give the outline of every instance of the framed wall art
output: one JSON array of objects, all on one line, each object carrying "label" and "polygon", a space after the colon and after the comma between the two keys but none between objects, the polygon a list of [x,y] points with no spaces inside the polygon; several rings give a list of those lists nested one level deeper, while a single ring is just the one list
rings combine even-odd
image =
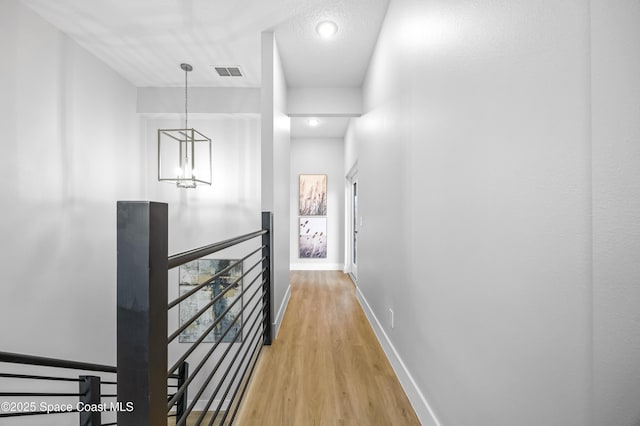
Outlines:
[{"label": "framed wall art", "polygon": [[[193,343],[206,331],[241,294],[242,290],[242,280],[237,279],[242,276],[242,262],[207,285],[179,304],[179,322],[180,326],[186,323],[198,312],[227,289],[232,286],[228,291],[180,334],[179,343]],[[197,285],[209,280],[218,272],[226,268],[238,260],[227,259],[199,259],[183,265],[179,267],[179,284],[180,296],[190,291]],[[203,342],[209,343],[218,342],[222,338],[223,342],[232,342],[239,332],[242,325],[242,317],[238,318],[223,339],[222,335],[236,317],[241,315],[243,302],[239,301],[227,312],[213,329],[208,333]],[[239,336],[234,342],[241,342],[242,336]]]},{"label": "framed wall art", "polygon": [[327,221],[326,217],[299,217],[299,258],[327,258]]},{"label": "framed wall art", "polygon": [[301,174],[299,177],[299,216],[326,216],[327,212],[327,175],[323,174]]}]

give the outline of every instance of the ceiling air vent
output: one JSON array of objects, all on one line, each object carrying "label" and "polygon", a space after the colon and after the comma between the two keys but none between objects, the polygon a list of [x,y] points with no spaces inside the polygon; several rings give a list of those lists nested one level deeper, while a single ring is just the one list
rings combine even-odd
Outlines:
[{"label": "ceiling air vent", "polygon": [[219,76],[224,77],[242,77],[243,75],[240,69],[240,67],[236,66],[214,66],[215,69]]}]

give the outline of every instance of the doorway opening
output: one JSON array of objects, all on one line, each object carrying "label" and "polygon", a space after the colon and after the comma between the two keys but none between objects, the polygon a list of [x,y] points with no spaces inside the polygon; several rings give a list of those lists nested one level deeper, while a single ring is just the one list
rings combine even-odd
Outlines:
[{"label": "doorway opening", "polygon": [[349,220],[349,232],[347,236],[349,249],[347,258],[348,266],[348,271],[355,284],[357,284],[358,274],[358,236],[360,225],[360,217],[358,213],[358,205],[359,185],[356,166],[347,174],[347,179],[349,187],[349,211],[347,216]]}]

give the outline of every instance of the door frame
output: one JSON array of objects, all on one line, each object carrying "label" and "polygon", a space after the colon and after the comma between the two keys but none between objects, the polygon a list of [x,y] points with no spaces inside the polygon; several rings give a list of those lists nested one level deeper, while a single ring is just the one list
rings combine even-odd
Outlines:
[{"label": "door frame", "polygon": [[[345,273],[349,274],[357,286],[358,268],[357,234],[359,231],[357,205],[357,195],[359,194],[358,169],[357,160],[346,175],[346,180],[345,184],[346,188],[345,192],[347,199],[345,204],[346,208],[345,217],[346,221],[345,234]],[[356,193],[354,195],[354,184],[356,185],[355,189]]]}]

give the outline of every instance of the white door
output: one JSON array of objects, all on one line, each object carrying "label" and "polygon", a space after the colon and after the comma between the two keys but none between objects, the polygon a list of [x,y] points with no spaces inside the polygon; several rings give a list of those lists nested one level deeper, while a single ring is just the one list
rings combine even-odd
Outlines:
[{"label": "white door", "polygon": [[358,203],[358,190],[359,192],[357,175],[353,175],[351,181],[351,210],[352,212],[351,217],[352,221],[351,226],[352,231],[351,242],[351,272],[354,278],[357,282],[358,272],[357,264],[358,262],[358,238],[359,226]]}]

